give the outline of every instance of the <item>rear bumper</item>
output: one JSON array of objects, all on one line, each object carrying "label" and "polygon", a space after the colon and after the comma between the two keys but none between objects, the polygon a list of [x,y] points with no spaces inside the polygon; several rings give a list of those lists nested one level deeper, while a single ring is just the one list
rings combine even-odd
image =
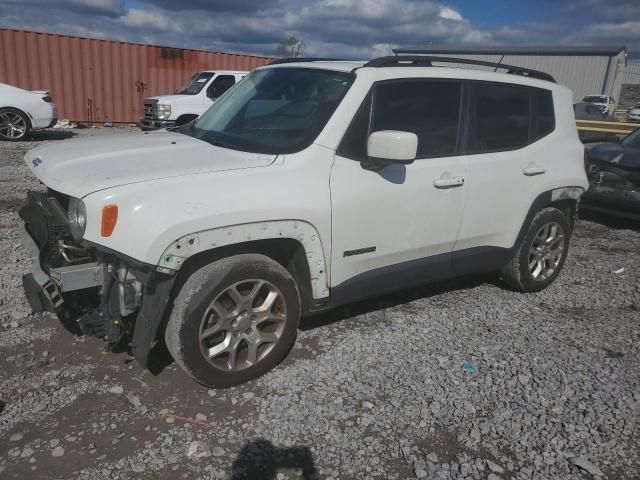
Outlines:
[{"label": "rear bumper", "polygon": [[51,127],[57,122],[58,112],[55,104],[42,102],[43,103],[36,108],[32,109],[29,113],[31,120],[32,129],[38,130]]},{"label": "rear bumper", "polygon": [[142,118],[138,124],[139,128],[140,128],[144,131],[157,130],[157,129],[170,128],[175,126],[175,120],[155,120]]}]

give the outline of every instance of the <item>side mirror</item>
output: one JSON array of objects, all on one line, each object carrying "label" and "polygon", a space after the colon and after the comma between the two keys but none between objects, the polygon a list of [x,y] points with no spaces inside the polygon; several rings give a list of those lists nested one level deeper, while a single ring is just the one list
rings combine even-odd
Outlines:
[{"label": "side mirror", "polygon": [[372,170],[378,170],[391,163],[406,164],[411,164],[415,159],[417,154],[418,138],[416,134],[408,132],[389,130],[373,132],[368,138],[367,147],[367,158],[363,163],[364,168]]}]

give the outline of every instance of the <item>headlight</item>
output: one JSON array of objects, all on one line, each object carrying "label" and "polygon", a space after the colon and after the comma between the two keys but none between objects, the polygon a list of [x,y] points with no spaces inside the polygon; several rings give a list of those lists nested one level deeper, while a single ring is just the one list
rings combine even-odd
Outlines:
[{"label": "headlight", "polygon": [[75,198],[70,198],[68,212],[68,216],[71,234],[75,240],[80,240],[84,236],[86,225],[86,208],[82,200]]},{"label": "headlight", "polygon": [[157,106],[158,118],[164,120],[169,118],[171,114],[171,105],[162,104],[158,104]]}]

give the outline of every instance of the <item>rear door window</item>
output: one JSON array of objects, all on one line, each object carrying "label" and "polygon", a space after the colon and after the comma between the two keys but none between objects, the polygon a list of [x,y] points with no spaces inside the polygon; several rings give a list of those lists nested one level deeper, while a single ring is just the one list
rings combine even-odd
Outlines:
[{"label": "rear door window", "polygon": [[480,153],[510,150],[520,148],[529,143],[531,125],[530,121],[531,107],[529,88],[517,85],[478,82],[471,84],[471,95],[469,125],[469,135],[467,149],[468,153]]}]

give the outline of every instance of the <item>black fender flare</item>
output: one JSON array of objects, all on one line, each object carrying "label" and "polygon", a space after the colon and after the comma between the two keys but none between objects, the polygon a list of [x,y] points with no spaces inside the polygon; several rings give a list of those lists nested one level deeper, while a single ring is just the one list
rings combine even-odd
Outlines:
[{"label": "black fender flare", "polygon": [[167,314],[170,313],[169,303],[173,297],[172,292],[173,287],[176,280],[176,275],[167,275],[157,272],[153,272],[150,276],[143,295],[142,304],[136,319],[132,340],[132,353],[137,362],[142,366],[146,367],[148,363],[149,353],[155,344],[157,337],[157,333]]}]

